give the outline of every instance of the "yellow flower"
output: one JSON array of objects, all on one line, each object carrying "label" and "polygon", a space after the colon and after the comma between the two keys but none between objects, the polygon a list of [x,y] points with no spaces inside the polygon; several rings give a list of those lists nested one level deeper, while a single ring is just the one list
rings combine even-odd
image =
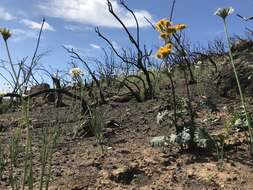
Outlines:
[{"label": "yellow flower", "polygon": [[157,58],[162,59],[163,59],[169,55],[171,53],[173,46],[171,43],[169,43],[164,46],[158,49],[157,53],[156,54]]},{"label": "yellow flower", "polygon": [[166,29],[167,33],[169,33],[173,34],[177,32],[177,30],[175,26],[171,26]]},{"label": "yellow flower", "polygon": [[178,24],[175,26],[176,30],[182,30],[186,28],[186,25],[184,24]]},{"label": "yellow flower", "polygon": [[165,32],[166,30],[166,28],[170,27],[172,23],[170,21],[163,19],[159,21],[158,21],[156,25],[156,27],[157,31],[161,32]]},{"label": "yellow flower", "polygon": [[173,44],[171,43],[167,43],[164,47],[164,48],[171,49],[173,48]]},{"label": "yellow flower", "polygon": [[7,41],[8,39],[11,35],[11,33],[9,29],[5,28],[0,28],[0,33],[1,33],[4,40]]},{"label": "yellow flower", "polygon": [[166,39],[170,38],[172,34],[172,33],[165,32],[161,32],[160,35],[161,38]]},{"label": "yellow flower", "polygon": [[[156,25],[156,30],[161,33],[161,37],[164,39],[166,39],[171,36],[170,35],[175,33],[179,30],[185,29],[187,25],[183,24],[172,25],[173,23],[167,20],[163,19],[159,21],[158,21]],[[170,34],[169,36],[164,33],[168,33]]]}]

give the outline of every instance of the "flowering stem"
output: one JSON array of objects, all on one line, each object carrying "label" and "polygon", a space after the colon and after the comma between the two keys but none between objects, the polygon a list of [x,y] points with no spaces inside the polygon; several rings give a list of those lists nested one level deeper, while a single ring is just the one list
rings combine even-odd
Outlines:
[{"label": "flowering stem", "polygon": [[176,129],[177,133],[179,133],[177,122],[177,107],[176,98],[175,87],[173,78],[172,73],[167,73],[168,76],[170,80],[171,84],[172,93],[173,99],[173,104],[174,118],[174,122]]},{"label": "flowering stem", "polygon": [[14,90],[17,90],[15,89],[16,87],[18,91],[19,89],[20,91],[20,88],[17,74],[14,67],[11,57],[8,45],[7,40],[5,40],[4,39],[6,48],[9,61],[9,62],[11,66],[12,71],[16,81],[15,87]]},{"label": "flowering stem", "polygon": [[224,28],[228,45],[229,49],[229,53],[231,64],[233,68],[234,73],[238,87],[241,101],[242,107],[244,111],[246,117],[247,125],[250,137],[250,150],[252,154],[253,152],[253,137],[251,129],[251,119],[247,111],[244,96],[241,87],[239,79],[234,62],[232,53],[231,48],[231,44],[229,38],[227,26],[226,19],[223,19],[224,23]]}]

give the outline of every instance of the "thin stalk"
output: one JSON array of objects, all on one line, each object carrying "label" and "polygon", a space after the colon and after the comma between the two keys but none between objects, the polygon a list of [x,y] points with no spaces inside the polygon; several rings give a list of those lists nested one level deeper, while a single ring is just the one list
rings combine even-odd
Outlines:
[{"label": "thin stalk", "polygon": [[168,75],[171,85],[171,87],[173,99],[173,109],[174,113],[173,111],[174,121],[174,126],[175,124],[177,135],[179,132],[177,122],[177,108],[176,97],[175,86],[173,78],[172,73],[167,72],[167,77]]},{"label": "thin stalk", "polygon": [[15,190],[15,183],[13,173],[14,173],[13,170],[14,165],[13,167],[14,163],[13,158],[13,139],[11,139],[10,152],[10,162],[9,175],[9,179],[11,186],[12,190]]},{"label": "thin stalk", "polygon": [[[27,177],[27,171],[28,165],[27,167],[28,163],[28,150],[29,152],[28,148],[27,144],[28,146],[28,140],[27,138],[26,146],[25,157],[24,168],[23,179],[22,190],[26,189],[25,188],[26,181]],[[26,132],[28,133],[28,131]],[[26,135],[28,136],[28,134]]]},{"label": "thin stalk", "polygon": [[243,93],[241,87],[239,79],[236,68],[235,66],[233,57],[231,49],[231,44],[229,39],[229,35],[228,32],[226,19],[223,19],[224,23],[224,27],[226,38],[228,44],[229,50],[229,55],[231,63],[233,69],[237,84],[239,91],[242,107],[244,111],[246,117],[247,125],[250,137],[250,153],[253,154],[253,137],[251,127],[251,120],[246,108],[246,105]]},{"label": "thin stalk", "polygon": [[[29,130],[28,135],[28,139],[29,137],[28,141],[29,157],[29,169],[28,184],[28,188],[29,190],[33,190],[33,167],[32,152],[32,134],[30,129],[27,130]],[[28,127],[30,127],[29,125]]]},{"label": "thin stalk", "polygon": [[26,125],[27,131],[26,147],[25,156],[24,170],[23,179],[22,190],[26,189],[25,188],[26,180],[28,183],[28,189],[31,190],[32,190],[33,182],[33,176],[32,171],[33,173],[32,166],[32,132],[30,128],[29,113],[29,97],[27,102],[23,101],[23,114],[22,112],[24,119],[24,124]]},{"label": "thin stalk", "polygon": [[49,186],[50,179],[52,170],[52,163],[54,147],[55,147],[57,142],[58,136],[58,131],[54,131],[54,132],[51,136],[50,140],[49,141],[49,146],[46,148],[48,148],[47,155],[47,161],[48,167],[45,183],[45,190],[48,190]]},{"label": "thin stalk", "polygon": [[13,64],[10,53],[8,45],[7,40],[4,40],[5,44],[8,57],[10,65],[11,65],[11,68],[16,81],[15,87],[19,89],[20,90],[19,80]]},{"label": "thin stalk", "polygon": [[38,189],[42,190],[43,189],[43,185],[45,173],[46,168],[47,152],[48,152],[47,149],[48,149],[47,145],[48,141],[47,140],[47,134],[46,130],[48,129],[44,129],[43,134],[42,147],[43,145],[42,150],[41,160],[42,162],[41,171],[40,184],[40,188]]},{"label": "thin stalk", "polygon": [[185,80],[186,92],[188,101],[187,102],[188,111],[191,119],[191,123],[193,126],[194,122],[194,115],[192,106],[192,102],[191,98],[190,91],[188,83],[186,70],[183,68],[184,80]]}]

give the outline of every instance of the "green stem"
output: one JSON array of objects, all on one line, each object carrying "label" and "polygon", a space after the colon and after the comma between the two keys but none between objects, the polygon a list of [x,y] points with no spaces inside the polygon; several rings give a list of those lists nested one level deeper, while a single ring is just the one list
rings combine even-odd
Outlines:
[{"label": "green stem", "polygon": [[226,20],[224,19],[223,18],[224,24],[224,28],[228,45],[229,49],[229,55],[232,67],[233,67],[234,74],[235,76],[239,91],[241,102],[246,118],[247,122],[247,125],[250,137],[250,150],[252,154],[253,152],[253,137],[251,129],[251,121],[250,116],[249,116],[247,111],[244,96],[241,87],[239,79],[234,62],[232,53],[231,48],[231,44],[229,38],[227,26]]},{"label": "green stem", "polygon": [[45,173],[46,166],[47,154],[47,148],[48,150],[47,143],[48,143],[47,138],[47,130],[45,127],[43,130],[43,136],[42,147],[41,160],[42,158],[41,174],[40,181],[40,185],[39,189],[41,190],[43,189],[43,185]]},{"label": "green stem", "polygon": [[45,182],[45,190],[48,190],[51,176],[52,168],[52,161],[53,157],[54,149],[56,145],[58,137],[58,131],[54,131],[51,137],[50,136],[49,144],[47,148],[48,148],[46,157],[48,165],[48,169]]},{"label": "green stem", "polygon": [[[33,157],[32,150],[32,133],[31,129],[27,129],[29,130],[28,134],[29,142],[28,140],[29,145],[28,143],[29,153],[29,171],[28,184],[28,188],[29,190],[33,190],[33,164],[32,155]],[[28,127],[30,127],[29,125]]]},{"label": "green stem", "polygon": [[[9,62],[11,66],[12,71],[16,81],[15,87],[17,87],[17,90],[20,90],[19,80],[13,64],[10,53],[8,45],[7,40],[5,40],[4,39],[6,48],[9,61]],[[14,90],[16,90],[15,88]]]}]

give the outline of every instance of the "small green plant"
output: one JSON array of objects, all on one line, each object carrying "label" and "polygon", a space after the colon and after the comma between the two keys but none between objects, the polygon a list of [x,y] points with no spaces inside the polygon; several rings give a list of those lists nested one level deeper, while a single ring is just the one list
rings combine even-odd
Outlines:
[{"label": "small green plant", "polygon": [[[199,148],[211,150],[212,149],[215,147],[215,143],[213,139],[205,129],[201,128],[197,128],[192,136],[191,132],[190,127],[186,127],[184,128],[183,128],[182,132],[175,134],[171,134],[169,137],[163,136],[156,137],[152,138],[150,142],[152,146],[157,147],[165,146],[169,144],[176,144],[180,146],[182,150],[183,149],[188,148],[191,142],[192,144],[192,141],[195,145],[195,146]],[[192,137],[193,135],[193,139]]]},{"label": "small green plant", "polygon": [[21,131],[19,128],[15,130],[13,135],[11,136],[10,151],[10,159],[12,164],[16,167],[17,165],[17,160],[19,156],[20,153],[22,153],[21,138]]},{"label": "small green plant", "polygon": [[225,121],[223,129],[218,133],[213,135],[212,134],[212,138],[215,143],[217,154],[218,160],[222,161],[221,162],[221,164],[223,163],[225,154],[225,150],[224,150],[227,144],[227,141],[232,131],[235,127],[238,127],[235,124],[238,119],[238,114],[229,114],[231,115],[227,116]]},{"label": "small green plant", "polygon": [[43,128],[43,133],[41,141],[41,146],[40,157],[41,167],[40,184],[39,189],[42,190],[45,185],[45,190],[48,190],[51,175],[51,171],[52,163],[51,165],[52,160],[53,152],[55,146],[59,135],[57,130],[56,129],[52,129],[50,130],[47,128]]},{"label": "small green plant", "polygon": [[101,148],[102,154],[104,154],[103,140],[103,136],[104,120],[102,114],[97,108],[93,108],[91,109],[89,108],[90,119],[90,123],[91,129],[97,140],[99,145]]},{"label": "small green plant", "polygon": [[227,143],[227,141],[231,133],[237,133],[238,131],[247,129],[247,122],[245,116],[244,110],[243,109],[235,113],[231,114],[227,117],[225,121],[223,130],[220,133],[213,135],[214,142],[215,141],[218,159],[222,161],[220,162],[223,163],[225,152],[224,148],[226,147]]},{"label": "small green plant", "polygon": [[12,189],[16,189],[19,187],[19,183],[18,176],[16,176],[15,169],[16,168],[17,168],[18,159],[21,154],[22,154],[23,150],[21,144],[21,131],[18,127],[13,133],[10,140],[9,153],[9,161],[10,159],[9,168],[9,178]]},{"label": "small green plant", "polygon": [[5,169],[7,162],[6,164],[7,161],[6,160],[4,151],[2,147],[1,148],[1,143],[0,146],[0,181],[3,175],[3,173]]},{"label": "small green plant", "polygon": [[9,108],[9,101],[5,100],[4,100],[3,96],[4,98],[5,93],[0,91],[0,114],[3,114],[7,112]]},{"label": "small green plant", "polygon": [[3,114],[7,112],[9,108],[9,103],[6,101],[2,101],[4,102],[0,103],[0,114]]},{"label": "small green plant", "polygon": [[31,190],[32,190],[33,186],[33,163],[32,156],[33,158],[32,149],[32,128],[31,121],[29,117],[30,116],[29,109],[29,98],[28,101],[22,101],[22,125],[26,130],[26,142],[25,146],[24,163],[23,177],[22,186],[22,190],[26,189],[25,188],[26,183],[28,183],[28,189]]}]

